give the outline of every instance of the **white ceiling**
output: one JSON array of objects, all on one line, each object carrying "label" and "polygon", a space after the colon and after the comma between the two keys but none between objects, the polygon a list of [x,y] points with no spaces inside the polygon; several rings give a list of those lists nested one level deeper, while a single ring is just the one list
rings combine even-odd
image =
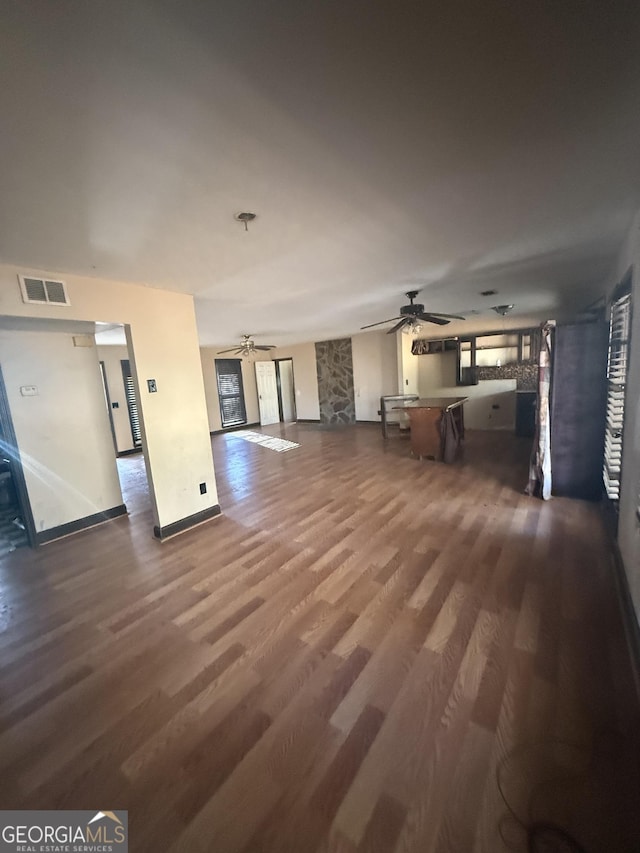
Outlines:
[{"label": "white ceiling", "polygon": [[[561,317],[595,299],[640,198],[640,4],[623,0],[499,0],[431,2],[361,0],[306,3],[299,0],[129,3],[15,0],[4,4],[0,42],[0,255],[4,261],[49,270],[128,280],[195,294],[201,343],[225,344],[250,331],[262,342],[280,344],[352,333],[364,324],[395,315],[407,289],[418,289],[428,310],[454,312],[515,302],[514,314]],[[242,209],[259,214],[247,233],[232,215]],[[480,290],[498,289],[498,297],[480,297]]]}]

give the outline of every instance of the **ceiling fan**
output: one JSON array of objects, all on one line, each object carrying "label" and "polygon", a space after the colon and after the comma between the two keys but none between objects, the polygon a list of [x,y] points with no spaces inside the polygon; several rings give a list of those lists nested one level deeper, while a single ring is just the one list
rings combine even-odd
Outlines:
[{"label": "ceiling fan", "polygon": [[252,339],[252,335],[248,334],[242,335],[242,340],[238,347],[233,347],[219,352],[216,354],[224,354],[232,352],[235,354],[240,354],[244,357],[249,355],[258,351],[268,351],[275,348],[275,345],[257,345]]},{"label": "ceiling fan", "polygon": [[410,300],[410,304],[400,307],[400,316],[364,326],[360,329],[365,329],[391,322],[398,319],[400,321],[386,333],[392,334],[400,330],[418,332],[422,330],[422,322],[427,322],[439,325],[447,325],[452,319],[461,320],[466,319],[459,315],[436,313],[425,313],[423,304],[414,304],[414,300],[418,295],[419,291],[414,290],[406,293],[407,298]]}]

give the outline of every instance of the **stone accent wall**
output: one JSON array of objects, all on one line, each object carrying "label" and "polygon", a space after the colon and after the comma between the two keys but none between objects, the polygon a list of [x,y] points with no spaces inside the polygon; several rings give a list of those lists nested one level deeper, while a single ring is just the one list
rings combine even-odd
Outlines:
[{"label": "stone accent wall", "polygon": [[315,343],[317,374],[321,423],[335,425],[355,423],[355,403],[351,338]]},{"label": "stone accent wall", "polygon": [[503,379],[517,379],[517,390],[537,390],[538,365],[534,363],[515,363],[503,365],[499,367],[493,366],[483,366],[477,368],[478,380]]}]

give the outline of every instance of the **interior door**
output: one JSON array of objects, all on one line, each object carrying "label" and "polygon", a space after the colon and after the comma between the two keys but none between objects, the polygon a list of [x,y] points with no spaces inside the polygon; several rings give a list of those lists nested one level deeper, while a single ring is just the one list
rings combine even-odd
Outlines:
[{"label": "interior door", "polygon": [[285,423],[295,421],[296,417],[294,388],[293,371],[293,361],[291,359],[278,361],[280,383],[281,407],[282,411],[282,419]]},{"label": "interior door", "polygon": [[276,423],[280,421],[278,402],[278,396],[275,365],[273,361],[257,361],[255,364],[256,378],[260,416],[260,422],[262,426]]}]

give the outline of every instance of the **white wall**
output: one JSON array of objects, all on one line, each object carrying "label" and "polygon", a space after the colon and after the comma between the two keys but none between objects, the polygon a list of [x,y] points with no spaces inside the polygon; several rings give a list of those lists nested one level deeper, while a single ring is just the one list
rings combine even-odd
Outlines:
[{"label": "white wall", "polygon": [[[222,429],[221,416],[215,366],[215,358],[234,357],[232,353],[227,356],[218,354],[219,350],[227,347],[221,346],[200,348],[200,353],[209,427],[209,432],[215,432]],[[248,358],[241,358],[241,365],[246,413],[248,425],[258,424],[260,420],[254,363],[258,360],[270,360],[270,356],[266,354],[257,354]]]},{"label": "white wall", "polygon": [[632,325],[628,379],[626,392],[621,491],[620,495],[618,541],[637,615],[640,621],[640,522],[637,513],[640,502],[640,214],[638,214],[619,257],[611,286],[623,278],[629,268],[633,265],[632,298]]},{"label": "white wall", "polygon": [[134,444],[128,411],[121,365],[121,361],[130,358],[126,346],[109,345],[109,346],[97,346],[98,359],[104,362],[105,369],[109,391],[110,401],[119,405],[117,409],[111,409],[117,448],[119,453],[125,452],[134,448]]},{"label": "white wall", "polygon": [[[26,305],[21,300],[17,273],[42,277],[45,271],[0,264],[0,315],[124,323],[138,395],[144,450],[151,497],[156,524],[162,527],[217,505],[217,495],[193,300],[192,296],[121,282],[59,273],[67,283],[71,306]],[[158,393],[149,393],[146,379],[156,379]],[[207,485],[207,494],[201,495],[198,485],[204,481]],[[67,412],[67,420],[71,420],[74,414]]]},{"label": "white wall", "polygon": [[465,427],[471,429],[498,429],[515,430],[516,390],[516,379],[490,380],[482,380],[476,386],[456,386],[456,352],[415,356],[409,356],[416,360],[418,373],[418,392],[421,397],[454,396],[464,396],[469,398],[464,407]]},{"label": "white wall", "polygon": [[[115,460],[115,453],[95,347],[74,347],[72,335],[60,333],[0,331],[0,360],[36,530],[40,532],[121,505],[122,497]],[[38,390],[37,396],[21,396],[20,387],[34,384]]]},{"label": "white wall", "polygon": [[300,420],[310,420],[317,421],[320,417],[320,413],[317,378],[315,344],[312,342],[274,349],[270,352],[273,359],[292,358],[295,388],[297,417]]},{"label": "white wall", "polygon": [[381,396],[397,394],[398,383],[397,366],[397,345],[395,337],[384,332],[375,331],[352,336],[352,349],[356,421],[380,421],[378,413],[380,405],[379,400]]}]

